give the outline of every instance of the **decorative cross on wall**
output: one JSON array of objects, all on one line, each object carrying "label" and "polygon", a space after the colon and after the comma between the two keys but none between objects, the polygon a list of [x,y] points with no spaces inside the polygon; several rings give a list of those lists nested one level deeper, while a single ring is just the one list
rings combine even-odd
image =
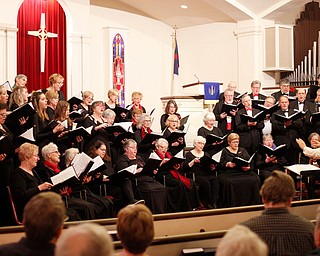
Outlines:
[{"label": "decorative cross on wall", "polygon": [[36,36],[39,37],[40,41],[40,56],[41,68],[41,72],[44,72],[45,54],[45,45],[46,41],[44,41],[48,38],[57,38],[58,36],[58,34],[47,32],[45,22],[45,13],[41,13],[40,29],[37,31],[28,31],[28,35]]}]

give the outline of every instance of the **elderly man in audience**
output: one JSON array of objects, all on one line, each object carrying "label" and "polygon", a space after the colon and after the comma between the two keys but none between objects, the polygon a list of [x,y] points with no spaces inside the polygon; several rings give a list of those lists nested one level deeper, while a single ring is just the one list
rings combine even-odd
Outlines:
[{"label": "elderly man in audience", "polygon": [[262,213],[262,215],[249,220],[243,223],[242,224],[250,228],[254,232],[258,234],[266,243],[269,247],[269,255],[304,255],[314,248],[313,233],[314,226],[310,221],[298,216],[294,215],[289,212],[289,208],[291,205],[292,199],[295,193],[295,188],[293,180],[289,175],[279,171],[274,171],[270,177],[265,181],[260,191],[260,192],[265,209]]},{"label": "elderly man in audience", "polygon": [[307,256],[320,256],[320,207],[318,207],[317,212],[316,219],[316,223],[314,231],[314,238],[315,244],[317,248],[309,253]]},{"label": "elderly man in audience", "polygon": [[13,256],[23,256],[27,255],[40,256],[53,256],[56,242],[61,234],[64,222],[66,218],[64,202],[58,194],[51,192],[43,192],[33,197],[26,205],[23,216],[23,222],[25,233],[25,237],[21,238],[17,243],[13,243],[0,246],[0,255]]},{"label": "elderly man in audience", "polygon": [[117,234],[124,248],[123,250],[115,255],[120,256],[125,256],[129,255],[134,256],[146,256],[146,250],[153,240],[154,236],[154,230],[153,217],[149,209],[145,205],[139,204],[137,205],[129,205],[124,208],[118,213],[117,226]]},{"label": "elderly man in audience", "polygon": [[268,248],[266,244],[253,232],[248,228],[242,225],[236,225],[227,232],[224,236],[220,242],[216,252],[216,256],[236,256],[234,255],[241,256],[268,256]]},{"label": "elderly man in audience", "polygon": [[93,223],[84,223],[79,225],[72,227],[64,231],[57,243],[56,249],[55,256],[82,256],[86,255],[95,256],[113,256],[114,252],[112,240],[106,229],[103,227]]}]

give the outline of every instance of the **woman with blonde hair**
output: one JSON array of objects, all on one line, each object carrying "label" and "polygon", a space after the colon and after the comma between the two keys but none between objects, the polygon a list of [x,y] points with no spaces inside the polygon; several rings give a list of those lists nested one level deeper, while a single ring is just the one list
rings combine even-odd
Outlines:
[{"label": "woman with blonde hair", "polygon": [[48,103],[47,105],[46,112],[49,118],[49,120],[53,120],[54,119],[55,111],[57,105],[59,101],[59,96],[58,92],[51,90],[50,90],[45,93],[45,95]]},{"label": "woman with blonde hair", "polygon": [[64,77],[61,75],[57,73],[53,73],[49,78],[49,87],[46,89],[42,90],[43,93],[45,93],[49,90],[51,90],[56,91],[59,95],[59,100],[65,100],[65,98],[63,92],[61,90],[62,85],[63,87],[64,81]]},{"label": "woman with blonde hair", "polygon": [[9,105],[9,110],[12,111],[19,107],[28,102],[28,90],[26,86],[18,86],[14,87],[10,96]]},{"label": "woman with blonde hair", "polygon": [[250,156],[244,148],[239,147],[239,143],[240,139],[239,135],[235,133],[231,133],[227,138],[228,144],[222,151],[220,162],[221,168],[218,172],[218,177],[220,185],[220,198],[222,207],[230,207],[252,205],[261,203],[259,192],[260,185],[260,181],[259,177],[253,170],[253,164],[247,164],[243,166],[234,162],[236,156],[245,160],[249,160]]}]

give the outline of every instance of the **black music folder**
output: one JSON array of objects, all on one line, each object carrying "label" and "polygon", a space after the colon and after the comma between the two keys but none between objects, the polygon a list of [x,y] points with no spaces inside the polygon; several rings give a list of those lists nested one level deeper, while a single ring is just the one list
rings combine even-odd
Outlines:
[{"label": "black music folder", "polygon": [[139,143],[144,144],[148,144],[153,142],[164,136],[160,133],[151,132],[151,133],[146,134],[142,141]]},{"label": "black music folder", "polygon": [[13,125],[20,125],[19,119],[23,118],[23,117],[27,119],[27,118],[31,118],[36,112],[33,107],[32,103],[27,103],[14,110],[7,116],[6,120],[6,124],[9,123]]},{"label": "black music folder", "polygon": [[183,137],[183,139],[186,133],[182,131],[178,130],[172,132],[171,133],[168,138],[165,139],[170,143],[168,144],[170,144],[178,140],[178,138]]},{"label": "black music folder", "polygon": [[174,167],[176,164],[180,164],[186,159],[183,156],[183,150],[182,150],[179,152],[169,160],[161,166],[163,168],[169,170],[174,169]]},{"label": "black music folder", "polygon": [[242,123],[247,123],[248,121],[251,122],[259,122],[265,119],[267,114],[266,113],[265,111],[260,111],[260,112],[253,116],[250,116],[246,114],[240,114],[240,118]]},{"label": "black music folder", "polygon": [[64,134],[64,136],[67,136],[70,140],[75,141],[78,135],[79,136],[80,136],[84,138],[84,139],[90,137],[92,133],[93,126],[91,126],[87,128],[85,128],[81,126]]},{"label": "black music folder", "polygon": [[0,154],[6,154],[6,157],[12,157],[10,156],[14,155],[14,145],[12,141],[10,140],[8,136],[4,135],[0,137]]},{"label": "black music folder", "polygon": [[225,135],[221,137],[213,134],[208,134],[206,137],[206,143],[207,147],[209,145],[213,145],[211,144],[221,142],[225,140],[229,134],[225,134]]},{"label": "black music folder", "polygon": [[145,164],[141,173],[145,174],[143,175],[154,176],[154,170],[156,170],[160,165],[162,161],[162,159],[154,152],[152,152],[149,157]]},{"label": "black music folder", "polygon": [[74,106],[77,106],[77,108],[79,104],[83,102],[83,100],[75,96],[74,96],[67,101],[69,103],[71,111],[73,108],[74,110]]},{"label": "black music folder", "polygon": [[311,123],[314,123],[320,121],[320,112],[316,112],[312,114],[311,117]]},{"label": "black music folder", "polygon": [[308,110],[305,112],[301,111],[297,111],[297,112],[287,117],[283,115],[277,114],[274,115],[276,120],[280,122],[291,121],[289,120],[295,121],[300,118],[304,116]]},{"label": "black music folder", "polygon": [[286,153],[287,149],[286,144],[282,144],[278,146],[274,149],[271,148],[262,144],[260,144],[259,148],[259,152],[261,155],[265,155],[266,154],[270,157],[276,156],[277,157],[283,156]]},{"label": "black music folder", "polygon": [[244,159],[240,157],[234,157],[232,161],[232,162],[236,164],[236,166],[241,167],[245,167],[250,165],[256,153],[254,153],[249,159],[249,160]]},{"label": "black music folder", "polygon": [[224,112],[228,114],[230,114],[231,111],[237,111],[235,110],[240,109],[244,106],[243,105],[242,103],[234,104],[229,104],[223,103],[221,110],[221,113],[225,113]]}]

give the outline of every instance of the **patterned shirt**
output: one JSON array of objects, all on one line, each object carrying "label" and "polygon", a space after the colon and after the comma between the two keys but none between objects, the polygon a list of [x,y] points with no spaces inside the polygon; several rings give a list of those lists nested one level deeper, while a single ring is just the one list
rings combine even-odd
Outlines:
[{"label": "patterned shirt", "polygon": [[305,255],[313,249],[315,248],[314,240],[313,236],[314,226],[310,221],[299,216],[291,214],[287,208],[267,208],[262,213],[262,215],[251,219],[241,224],[249,228],[257,234],[265,241],[269,248],[269,255],[279,255],[283,256],[287,255],[294,256]]}]

